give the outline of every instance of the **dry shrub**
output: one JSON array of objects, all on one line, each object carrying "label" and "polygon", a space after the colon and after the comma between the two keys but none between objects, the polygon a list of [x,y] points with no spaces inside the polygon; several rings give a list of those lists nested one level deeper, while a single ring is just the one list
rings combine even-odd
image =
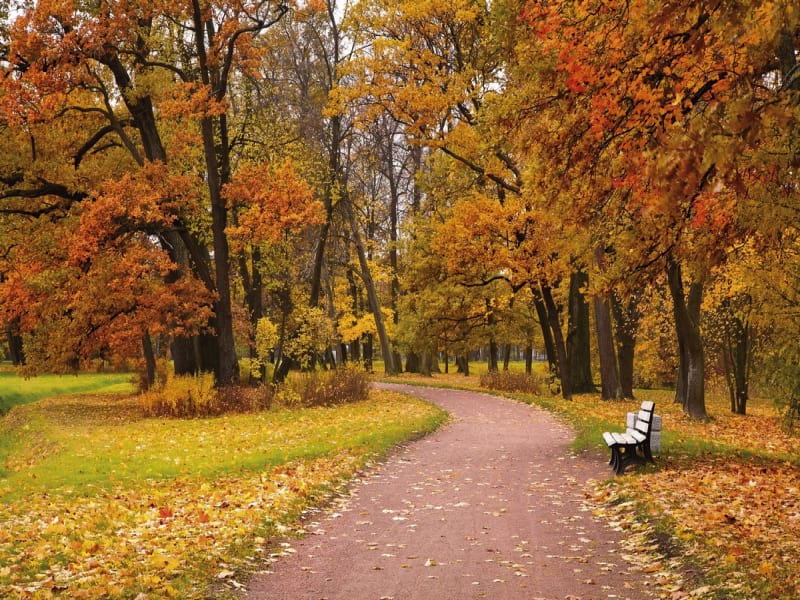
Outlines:
[{"label": "dry shrub", "polygon": [[207,373],[194,376],[169,376],[165,382],[140,395],[141,405],[146,416],[185,418],[214,416],[230,412],[251,412],[270,409],[274,405],[298,407],[333,406],[363,400],[368,397],[369,379],[363,371],[349,367],[327,372],[301,373],[276,389],[273,385],[263,384],[256,387],[242,386],[215,387],[213,374]]},{"label": "dry shrub", "polygon": [[303,373],[286,383],[284,388],[279,391],[276,396],[276,401],[283,405],[309,407],[338,405],[368,399],[369,379],[365,371],[352,367],[344,367],[330,371]]},{"label": "dry shrub", "polygon": [[480,386],[488,389],[511,392],[521,392],[535,394],[540,394],[544,384],[540,378],[522,373],[503,371],[501,372],[491,372],[481,375],[480,380]]},{"label": "dry shrub", "polygon": [[275,394],[275,389],[273,385],[269,384],[261,384],[257,386],[229,386],[218,388],[222,412],[253,412],[270,409],[272,405]]},{"label": "dry shrub", "polygon": [[165,383],[141,394],[140,399],[145,414],[151,416],[188,417],[210,416],[221,413],[219,393],[214,386],[214,376],[210,373],[202,373],[194,376],[170,376]]}]

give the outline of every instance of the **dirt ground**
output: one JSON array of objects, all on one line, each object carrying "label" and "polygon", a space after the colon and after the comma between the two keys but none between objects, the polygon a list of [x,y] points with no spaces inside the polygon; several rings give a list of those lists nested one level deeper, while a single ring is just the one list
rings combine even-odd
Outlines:
[{"label": "dirt ground", "polygon": [[552,599],[651,598],[644,584],[646,576],[623,559],[619,535],[594,518],[584,502],[586,480],[611,476],[604,458],[596,454],[576,455],[568,448],[572,437],[569,428],[544,411],[488,394],[380,383],[381,387],[420,396],[445,408],[451,415],[451,422],[430,436],[400,449],[376,470],[353,485],[351,494],[308,524],[305,538],[283,542],[283,556],[249,582],[247,598],[270,600],[349,600]]}]

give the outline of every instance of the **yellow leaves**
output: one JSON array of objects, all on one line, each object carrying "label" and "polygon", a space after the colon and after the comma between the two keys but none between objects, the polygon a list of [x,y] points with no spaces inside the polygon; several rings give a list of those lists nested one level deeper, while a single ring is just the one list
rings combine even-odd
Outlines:
[{"label": "yellow leaves", "polygon": [[769,561],[762,561],[758,568],[758,573],[765,577],[771,577],[774,573],[775,569],[773,564]]},{"label": "yellow leaves", "polygon": [[[334,409],[249,415],[245,417],[173,423],[148,419],[126,424],[126,428],[108,426],[107,419],[79,423],[78,430],[91,429],[94,447],[103,447],[110,435],[117,439],[136,436],[127,443],[150,447],[161,443],[174,453],[189,449],[198,464],[216,459],[212,478],[192,477],[130,481],[93,495],[91,486],[74,495],[56,487],[27,494],[0,504],[0,597],[50,597],[53,593],[72,598],[126,597],[159,598],[201,598],[210,578],[216,575],[227,584],[241,567],[241,548],[261,544],[280,527],[288,526],[318,490],[329,490],[360,467],[365,457],[364,436],[386,427],[396,429],[432,414],[431,406],[394,394],[383,394],[366,402]],[[120,457],[86,455],[80,464],[89,470],[102,463],[115,463]],[[305,458],[271,467],[267,457],[284,453],[305,454]],[[340,450],[347,435],[359,441],[354,451]],[[117,450],[128,461],[135,460],[126,446]],[[45,414],[59,411],[60,403],[48,404]],[[231,452],[240,452],[233,465],[225,462]],[[251,470],[261,460],[267,462],[265,469]],[[58,430],[70,430],[77,425],[63,423]]]},{"label": "yellow leaves", "polygon": [[181,564],[180,560],[179,560],[173,556],[169,556],[161,551],[156,551],[150,556],[149,561],[150,565],[159,571],[169,575],[177,571]]}]

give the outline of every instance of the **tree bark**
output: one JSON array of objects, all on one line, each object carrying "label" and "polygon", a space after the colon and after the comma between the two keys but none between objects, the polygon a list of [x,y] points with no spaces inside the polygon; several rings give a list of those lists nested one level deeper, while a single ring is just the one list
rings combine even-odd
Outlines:
[{"label": "tree bark", "polygon": [[695,280],[690,283],[688,295],[684,296],[683,280],[680,265],[670,258],[667,269],[668,283],[673,300],[673,310],[678,341],[683,344],[681,378],[686,377],[684,382],[679,381],[678,386],[683,395],[679,398],[685,412],[692,418],[703,418],[707,416],[704,394],[704,352],[700,328],[700,306],[702,301],[703,283]]},{"label": "tree bark", "polygon": [[510,343],[506,343],[503,348],[503,371],[507,372],[509,371],[509,367],[512,347]]},{"label": "tree bark", "polygon": [[20,366],[25,364],[25,358],[23,344],[23,340],[18,329],[19,318],[15,318],[12,322],[6,329],[6,336],[9,349],[9,358],[14,366]]},{"label": "tree bark", "polygon": [[525,349],[525,372],[528,376],[532,375],[533,350],[532,344],[528,343]]},{"label": "tree bark", "polygon": [[145,362],[145,390],[149,390],[155,383],[156,375],[156,360],[151,338],[148,331],[144,330],[142,334],[142,341],[143,355]]},{"label": "tree bark", "polygon": [[634,367],[635,345],[639,322],[641,316],[638,308],[639,302],[639,292],[634,292],[624,307],[622,302],[616,294],[611,294],[611,303],[616,326],[617,356],[622,394],[626,398],[633,398]]},{"label": "tree bark", "polygon": [[362,274],[362,278],[366,289],[369,303],[375,322],[384,363],[384,370],[386,375],[393,375],[397,372],[393,364],[393,354],[383,321],[382,313],[374,284],[369,267],[364,246],[353,209],[346,201],[344,205],[357,253]]},{"label": "tree bark", "polygon": [[594,297],[595,318],[601,377],[601,399],[606,400],[620,400],[623,396],[620,381],[616,354],[614,349],[610,306],[607,298],[598,295]]},{"label": "tree bark", "polygon": [[560,378],[563,399],[572,399],[573,390],[569,362],[567,358],[566,348],[562,333],[559,312],[558,308],[554,301],[550,287],[542,283],[541,288],[541,292],[547,312],[547,316],[553,338],[553,343],[557,359],[558,371]]},{"label": "tree bark", "polygon": [[725,327],[725,336],[723,352],[725,359],[726,378],[731,400],[731,411],[735,414],[745,415],[749,393],[748,375],[749,365],[749,326],[736,315],[729,315]]},{"label": "tree bark", "polygon": [[464,353],[466,354],[456,357],[457,372],[461,373],[465,376],[469,376],[470,372],[469,365],[469,359],[468,354]]},{"label": "tree bark", "polygon": [[572,392],[577,393],[590,393],[596,391],[592,378],[591,367],[590,322],[589,308],[584,291],[588,284],[588,274],[582,271],[572,273],[570,277],[568,334],[567,339],[567,353],[572,379]]},{"label": "tree bark", "polygon": [[531,286],[531,290],[533,295],[533,302],[543,337],[545,352],[548,363],[548,371],[554,376],[558,371],[557,356],[547,310],[540,290],[535,286]]}]

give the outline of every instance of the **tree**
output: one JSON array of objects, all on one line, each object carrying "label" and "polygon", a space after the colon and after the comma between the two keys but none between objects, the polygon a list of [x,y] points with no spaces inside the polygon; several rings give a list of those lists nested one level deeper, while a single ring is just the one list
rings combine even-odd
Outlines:
[{"label": "tree", "polygon": [[[767,174],[755,158],[762,144],[773,135],[769,130],[776,112],[790,116],[793,79],[777,85],[769,84],[778,73],[784,31],[795,45],[797,16],[780,4],[701,3],[587,2],[529,3],[524,14],[538,40],[528,47],[539,70],[526,81],[548,81],[555,85],[530,103],[545,110],[578,115],[579,123],[570,117],[546,139],[570,140],[566,169],[601,175],[593,177],[594,192],[578,194],[582,214],[591,215],[593,223],[619,223],[613,216],[626,214],[629,232],[614,236],[615,257],[624,257],[629,269],[661,268],[667,271],[682,361],[678,398],[691,416],[705,416],[703,388],[703,346],[699,331],[699,306],[707,270],[725,259],[725,248],[746,230],[736,226],[736,214],[745,208],[748,198],[742,185],[742,173]],[[690,274],[688,285],[682,279]]]},{"label": "tree", "polygon": [[[190,277],[202,281],[213,300],[214,314],[209,323],[214,335],[202,337],[198,353],[190,340],[176,336],[172,347],[177,372],[213,367],[220,385],[235,382],[239,376],[233,334],[230,261],[226,231],[229,212],[222,199],[222,186],[232,178],[232,153],[227,121],[229,84],[238,73],[245,72],[258,55],[252,41],[277,22],[288,11],[286,5],[263,1],[244,4],[202,3],[196,0],[189,7],[143,4],[88,9],[64,2],[41,2],[21,12],[10,29],[9,60],[3,84],[3,109],[10,126],[22,128],[45,124],[55,128],[75,115],[91,115],[96,122],[82,143],[68,150],[76,179],[88,157],[126,149],[130,168],[147,171],[153,165],[170,165],[168,173],[194,173],[205,185],[205,195],[196,185],[190,186],[199,194],[188,204],[172,203],[170,197],[160,198],[160,209],[168,216],[154,230],[134,204],[119,228],[158,237],[175,266],[165,277],[169,283]],[[94,190],[62,180],[32,186],[24,169],[6,174],[6,198],[59,198],[44,211],[50,213],[90,197]],[[199,208],[206,200],[210,209],[211,252],[204,244]],[[190,143],[199,139],[203,152],[198,158]],[[57,174],[62,178],[70,172],[62,168]],[[203,167],[191,162],[199,158]]]}]

